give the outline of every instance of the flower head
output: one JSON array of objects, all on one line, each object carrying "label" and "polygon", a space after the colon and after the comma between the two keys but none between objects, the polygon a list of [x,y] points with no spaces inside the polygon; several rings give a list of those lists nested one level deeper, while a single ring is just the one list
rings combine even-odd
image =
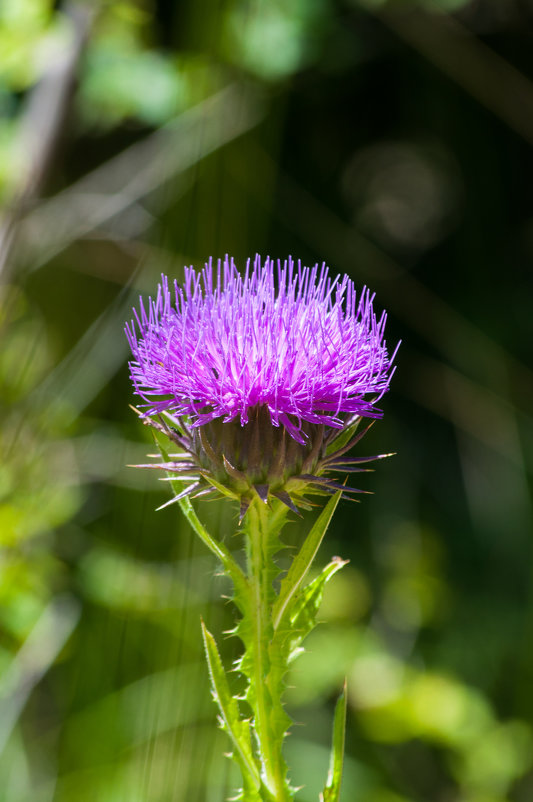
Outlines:
[{"label": "flower head", "polygon": [[227,256],[214,275],[210,264],[199,274],[192,267],[186,271],[183,289],[175,281],[172,293],[164,275],[155,301],[150,299],[147,311],[141,299],[140,313],[126,330],[135,361],[129,363],[135,391],[145,400],[148,415],[166,410],[179,417],[186,416],[194,427],[221,417],[225,423],[238,417],[242,425],[247,424],[252,408],[266,405],[274,426],[283,425],[298,442],[305,442],[302,421],[343,428],[342,413],[381,417],[375,403],[389,387],[391,363],[383,337],[386,315],[377,320],[369,292],[364,288],[359,298],[349,277],[331,279],[327,268],[296,266],[292,259],[276,266],[268,258],[262,266],[258,256],[243,278]]},{"label": "flower head", "polygon": [[[199,273],[193,268],[186,269],[183,287],[175,282],[172,292],[165,275],[147,309],[141,299],[139,312],[125,330],[134,356],[129,368],[136,393],[143,398],[145,420],[163,413],[172,419],[173,431],[180,431],[185,454],[193,454],[196,469],[212,472],[214,463],[240,488],[235,494],[242,499],[246,486],[272,486],[272,479],[284,493],[288,479],[307,465],[316,471],[325,452],[325,429],[331,442],[336,433],[364,417],[377,418],[383,414],[375,405],[389,387],[393,364],[384,340],[385,312],[378,320],[373,309],[373,297],[366,288],[359,295],[348,276],[331,278],[327,266],[307,268],[289,258],[283,263],[257,257],[242,276],[228,257],[213,270],[211,262]],[[285,456],[280,460],[281,441],[286,441],[286,432],[294,442],[292,452],[300,454],[288,472]],[[258,433],[257,453],[250,454],[251,430]],[[318,431],[322,440],[319,449],[316,444]],[[315,454],[311,465],[308,454]]]}]

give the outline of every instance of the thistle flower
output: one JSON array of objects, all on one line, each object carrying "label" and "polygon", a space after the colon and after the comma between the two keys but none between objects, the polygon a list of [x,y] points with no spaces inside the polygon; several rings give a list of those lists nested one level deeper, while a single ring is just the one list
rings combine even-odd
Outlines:
[{"label": "thistle flower", "polygon": [[359,463],[378,457],[349,459],[343,456],[352,447],[356,428],[363,418],[378,418],[383,415],[376,405],[389,387],[394,355],[389,356],[384,338],[385,313],[378,319],[373,310],[373,297],[365,287],[358,297],[353,283],[347,276],[331,278],[327,266],[308,268],[289,259],[281,264],[267,258],[262,266],[259,255],[241,277],[232,259],[219,260],[214,276],[211,262],[200,272],[186,268],[184,285],[171,291],[164,275],[155,300],[150,299],[147,309],[140,299],[140,310],[125,330],[134,357],[129,367],[135,391],[143,400],[141,415],[146,423],[162,431],[179,446],[179,452],[163,463],[150,464],[185,480],[183,495],[206,495],[217,491],[240,500],[242,516],[256,492],[266,503],[270,493],[292,508],[309,505],[303,497],[316,492],[334,492],[340,485],[325,474],[334,471],[360,471]]}]

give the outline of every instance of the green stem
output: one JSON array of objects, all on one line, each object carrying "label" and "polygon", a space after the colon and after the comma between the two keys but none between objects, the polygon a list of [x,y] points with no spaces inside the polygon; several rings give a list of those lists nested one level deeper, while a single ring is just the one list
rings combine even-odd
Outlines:
[{"label": "green stem", "polygon": [[272,532],[268,522],[272,512],[259,500],[251,505],[247,515],[247,546],[248,578],[252,589],[253,641],[253,690],[251,696],[255,722],[255,731],[260,751],[265,783],[276,802],[290,802],[291,798],[286,780],[287,769],[282,754],[282,743],[273,730],[272,723],[279,711],[283,715],[281,700],[271,696],[269,685],[269,673],[270,669],[269,646],[273,636],[272,609],[275,596],[272,584],[273,579],[278,570],[272,557],[276,550],[270,540],[273,536],[277,540],[277,531]]}]

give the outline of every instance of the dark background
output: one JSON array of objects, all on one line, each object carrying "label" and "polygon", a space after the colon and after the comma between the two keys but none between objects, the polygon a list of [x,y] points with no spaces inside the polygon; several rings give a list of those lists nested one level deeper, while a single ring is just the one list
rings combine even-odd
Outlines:
[{"label": "dark background", "polygon": [[[287,702],[297,725],[287,743],[287,756],[302,802],[316,800],[326,774],[333,704],[346,674],[349,692],[345,802],[529,802],[533,797],[533,660],[531,574],[532,335],[533,173],[533,6],[529,0],[402,2],[313,0],[53,3],[42,0],[6,0],[0,7],[0,334],[0,544],[0,797],[7,802],[222,802],[235,784],[224,734],[217,731],[200,642],[200,613],[217,634],[231,625],[231,609],[219,599],[229,589],[174,508],[154,511],[168,497],[154,477],[125,466],[143,460],[151,441],[133,413],[123,326],[140,294],[153,294],[161,271],[181,279],[184,266],[232,254],[241,266],[256,253],[326,263],[376,292],[375,307],[388,310],[388,344],[403,340],[383,418],[360,444],[360,453],[397,452],[363,480],[375,494],[356,506],[342,502],[319,558],[323,564],[335,553],[351,560],[328,588],[319,626],[290,678]],[[204,502],[199,516],[234,547],[235,510]],[[311,516],[288,533],[295,541],[310,525]],[[239,644],[223,642],[228,665]]]}]

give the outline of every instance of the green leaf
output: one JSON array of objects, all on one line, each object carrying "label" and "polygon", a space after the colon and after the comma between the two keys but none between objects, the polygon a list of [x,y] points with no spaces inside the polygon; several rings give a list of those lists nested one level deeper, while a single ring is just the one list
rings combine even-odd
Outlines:
[{"label": "green leaf", "polygon": [[[198,518],[191,501],[187,496],[177,501],[184,515],[193,529],[210,551],[220,560],[224,569],[233,582],[235,595],[234,600],[241,611],[248,608],[248,603],[250,592],[249,583],[244,573],[224,544],[213,538]],[[167,472],[173,490],[176,495],[183,490],[183,482]],[[165,461],[169,462],[170,458],[167,451],[157,437],[156,442]]]},{"label": "green leaf", "polygon": [[[298,593],[293,604],[282,618],[269,646],[270,670],[268,683],[272,698],[280,699],[285,691],[284,679],[290,663],[301,651],[301,643],[314,627],[316,623],[316,618],[322,598],[325,585],[330,578],[347,563],[335,557],[316,578]],[[272,726],[276,737],[283,739],[291,722],[283,709],[277,711],[277,715],[272,717]]]},{"label": "green leaf", "polygon": [[321,798],[321,802],[339,802],[341,786],[344,754],[346,716],[346,681],[345,681],[343,690],[336,705],[333,730],[333,740],[329,771],[327,781]]},{"label": "green leaf", "polygon": [[288,620],[279,628],[285,630],[289,648],[288,653],[289,662],[300,652],[300,644],[316,625],[316,618],[322,599],[325,586],[332,576],[348,562],[336,557],[323,569],[319,575],[300,592],[296,598]]},{"label": "green leaf", "polygon": [[217,703],[220,711],[222,728],[228,733],[234,748],[234,756],[242,771],[246,800],[261,800],[259,793],[262,784],[258,767],[253,754],[252,747],[249,721],[241,719],[237,700],[232,696],[215,640],[202,621],[202,632],[214,699]]},{"label": "green leaf", "polygon": [[281,584],[279,596],[273,610],[273,625],[276,630],[287,611],[290,607],[300,586],[308,572],[322,541],[343,492],[339,490],[329,501],[318,517],[298,554],[294,559],[288,572]]}]

